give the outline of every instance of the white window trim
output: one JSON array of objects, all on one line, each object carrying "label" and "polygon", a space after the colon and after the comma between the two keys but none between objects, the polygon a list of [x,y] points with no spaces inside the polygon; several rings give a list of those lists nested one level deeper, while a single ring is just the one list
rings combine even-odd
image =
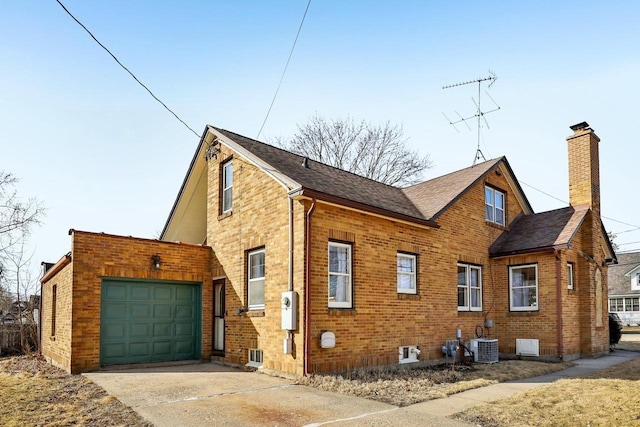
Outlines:
[{"label": "white window trim", "polygon": [[222,213],[231,212],[233,207],[233,202],[232,197],[227,208],[225,205],[225,195],[227,191],[230,191],[233,196],[233,181],[230,186],[226,181],[226,177],[227,175],[226,170],[229,166],[231,169],[231,173],[233,176],[233,161],[229,160],[222,165],[222,190],[221,199]]},{"label": "white window trim", "polygon": [[[539,311],[539,307],[540,303],[539,298],[539,278],[538,265],[534,263],[535,264],[529,264],[509,266],[509,305],[510,311]],[[513,271],[526,268],[530,268],[535,267],[535,274],[536,306],[527,306],[517,307],[514,305],[513,294],[512,279],[512,275]]]},{"label": "white window trim", "polygon": [[[465,268],[465,289],[467,305],[463,306],[458,305],[458,311],[482,311],[482,268],[483,267],[469,264],[459,263],[458,262],[457,267],[461,267]],[[480,289],[479,307],[471,307],[471,270],[478,270],[478,282],[479,286],[473,288],[475,289]],[[459,284],[457,287],[460,288]]]},{"label": "white window trim", "polygon": [[[265,276],[252,278],[251,275],[251,260],[253,255],[256,255],[261,253],[265,254],[265,249],[264,248],[255,250],[248,252],[247,259],[247,306],[249,310],[259,310],[265,308],[264,300],[262,304],[250,304],[249,299],[252,283],[263,281],[263,292],[266,284]],[[265,274],[266,276],[266,265],[265,267]],[[266,255],[265,257],[265,264],[266,262]]]},{"label": "white window trim", "polygon": [[[249,349],[248,350],[248,363],[245,365],[250,367],[261,368],[263,365],[263,351],[260,349],[251,348]],[[258,360],[255,359],[260,359]]]},{"label": "white window trim", "polygon": [[567,263],[567,276],[568,274],[567,281],[567,289],[570,290],[574,290],[574,272],[573,263]]},{"label": "white window trim", "polygon": [[[490,222],[501,226],[505,226],[506,222],[506,206],[505,208],[506,200],[506,194],[501,191],[489,186],[485,186],[485,206],[491,207],[493,214],[493,219],[486,218],[486,211],[485,214],[485,219]],[[500,208],[496,207],[496,199],[495,194],[497,193],[502,195],[503,204]],[[490,190],[492,193],[492,203],[487,205],[486,197],[486,190]],[[495,212],[499,210],[502,211],[502,223],[496,220],[497,216]]]},{"label": "white window trim", "polygon": [[397,253],[397,261],[401,258],[406,258],[412,260],[412,272],[402,272],[397,269],[397,276],[407,276],[411,278],[411,283],[412,287],[407,289],[408,288],[400,288],[400,282],[401,281],[397,280],[397,292],[404,294],[417,294],[417,256],[412,254],[402,253]]},{"label": "white window trim", "polygon": [[[328,305],[329,308],[353,308],[353,295],[352,284],[353,280],[352,275],[352,245],[350,244],[330,241],[328,245],[327,258],[328,275],[327,279]],[[334,247],[347,248],[347,253],[348,257],[347,262],[347,273],[331,272],[330,259],[330,250],[332,246]],[[332,301],[329,300],[330,284],[330,279],[332,275],[335,276],[340,276],[347,277],[347,289],[345,290],[345,294],[348,300],[344,302]]]}]

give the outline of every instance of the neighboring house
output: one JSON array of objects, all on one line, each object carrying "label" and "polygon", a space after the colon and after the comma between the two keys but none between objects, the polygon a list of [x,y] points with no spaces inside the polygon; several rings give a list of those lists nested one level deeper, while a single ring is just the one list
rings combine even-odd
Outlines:
[{"label": "neighboring house", "polygon": [[496,340],[501,356],[569,360],[608,353],[607,266],[616,259],[600,218],[598,138],[585,122],[571,127],[574,132],[567,140],[569,155],[570,207],[535,214],[505,156],[403,189],[382,184],[221,129],[207,125],[161,236],[162,242],[71,230],[73,250],[43,275],[42,352],[49,361],[74,373],[106,365],[177,359],[209,359],[289,374],[337,371],[356,367],[442,361],[444,342],[459,337],[464,343],[480,335]]},{"label": "neighboring house", "polygon": [[608,273],[609,311],[617,313],[622,321],[624,325],[640,325],[640,252],[617,253],[618,264],[610,267]]}]

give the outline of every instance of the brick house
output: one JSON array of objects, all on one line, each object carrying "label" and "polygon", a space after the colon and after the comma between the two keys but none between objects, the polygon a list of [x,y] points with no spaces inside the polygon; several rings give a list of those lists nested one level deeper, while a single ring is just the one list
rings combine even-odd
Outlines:
[{"label": "brick house", "polygon": [[619,317],[625,325],[640,325],[640,252],[635,251],[633,252],[625,252],[617,254],[618,263],[609,267],[608,276],[609,312],[617,313]]},{"label": "brick house", "polygon": [[[529,356],[555,360],[598,356],[608,352],[607,293],[607,266],[616,259],[600,219],[598,138],[586,123],[580,123],[567,139],[569,155],[570,207],[535,214],[505,157],[494,159],[403,189],[381,184],[222,129],[207,125],[160,239],[156,241],[72,231],[72,251],[43,276],[43,355],[73,373],[106,365],[160,360],[203,359],[259,367],[263,370],[292,374],[335,371],[356,367],[442,361],[445,341],[458,338],[464,343],[478,336],[493,339],[503,357]],[[178,295],[190,285],[192,300],[181,301],[156,299],[155,294]],[[181,325],[174,313],[188,312],[194,316]],[[175,330],[192,330],[193,334],[183,340]],[[167,318],[153,317],[162,308]]]}]

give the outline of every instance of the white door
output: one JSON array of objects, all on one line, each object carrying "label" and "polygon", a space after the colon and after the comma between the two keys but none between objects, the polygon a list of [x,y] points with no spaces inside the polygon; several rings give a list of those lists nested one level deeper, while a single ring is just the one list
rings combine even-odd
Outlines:
[{"label": "white door", "polygon": [[214,281],[214,343],[213,350],[221,352],[224,351],[224,331],[225,323],[224,319],[225,311],[225,287],[224,280],[217,281]]}]

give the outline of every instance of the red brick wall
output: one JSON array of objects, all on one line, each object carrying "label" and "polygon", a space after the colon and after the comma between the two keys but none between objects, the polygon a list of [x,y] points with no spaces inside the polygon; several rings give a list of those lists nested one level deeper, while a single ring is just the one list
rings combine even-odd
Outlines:
[{"label": "red brick wall", "polygon": [[[360,366],[398,363],[398,346],[419,344],[421,351],[420,360],[440,360],[442,356],[441,348],[447,339],[455,339],[458,327],[462,332],[462,342],[475,337],[476,325],[484,325],[484,316],[491,308],[496,311],[497,300],[508,295],[501,292],[491,275],[499,275],[489,258],[488,247],[503,232],[503,228],[490,224],[485,220],[484,189],[485,182],[479,182],[463,196],[438,219],[441,228],[421,228],[319,203],[313,215],[312,269],[311,284],[312,299],[311,346],[311,370],[316,371],[331,371]],[[353,242],[354,310],[327,309],[327,244],[331,238]],[[457,306],[457,262],[483,265],[484,312],[459,312]],[[396,254],[399,250],[418,254],[418,296],[397,294]],[[513,196],[504,176],[491,173],[485,181],[507,193],[507,219],[510,223],[522,211]],[[319,336],[324,330],[336,333],[336,348],[323,350],[319,345]]]},{"label": "red brick wall", "polygon": [[[70,371],[71,361],[72,311],[72,263],[61,270],[50,280],[43,284],[42,291],[42,302],[41,351],[46,360],[55,366]],[[53,291],[54,286],[57,288],[54,308]],[[55,328],[52,326],[55,309]]]},{"label": "red brick wall", "polygon": [[[78,231],[72,233],[72,264],[57,274],[45,284],[43,324],[50,322],[51,307],[46,306],[49,302],[50,284],[64,283],[64,304],[60,300],[60,287],[58,291],[57,319],[69,319],[73,326],[60,342],[60,348],[52,346],[43,349],[43,353],[69,372],[76,373],[98,369],[100,365],[100,316],[101,282],[103,277],[114,277],[195,282],[202,282],[202,359],[210,357],[212,345],[212,289],[211,272],[215,267],[210,247],[173,243]],[[161,257],[161,268],[156,271],[151,258],[155,253]],[[69,288],[72,279],[72,296]],[[56,346],[59,340],[56,335]]]},{"label": "red brick wall", "polygon": [[[305,212],[300,202],[293,202],[293,220],[295,246],[293,287],[298,294],[298,328],[294,333],[294,354],[283,355],[283,342],[287,332],[281,329],[281,293],[288,290],[289,212],[287,190],[263,172],[237,155],[233,159],[233,208],[230,214],[219,215],[221,210],[219,196],[221,164],[230,159],[232,152],[223,146],[220,155],[208,162],[208,219],[207,240],[224,269],[214,273],[214,277],[221,276],[226,277],[226,314],[225,355],[219,359],[229,363],[245,365],[248,361],[248,351],[251,347],[263,350],[263,367],[268,370],[290,373],[301,373],[303,364],[303,341],[302,306],[304,298],[304,224]],[[237,310],[244,310],[247,306],[247,251],[261,247],[265,248],[265,309],[237,314]]]}]

